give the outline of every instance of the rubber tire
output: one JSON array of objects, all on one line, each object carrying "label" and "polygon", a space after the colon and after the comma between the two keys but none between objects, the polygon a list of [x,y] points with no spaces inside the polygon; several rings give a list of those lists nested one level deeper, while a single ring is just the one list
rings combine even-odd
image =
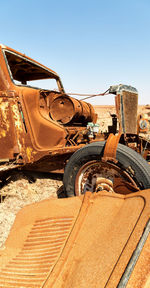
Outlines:
[{"label": "rubber tire", "polygon": [[[103,155],[104,148],[105,144],[105,142],[96,142],[87,145],[75,152],[70,158],[65,168],[63,180],[64,188],[65,194],[66,192],[67,197],[71,197],[75,196],[75,182],[76,176],[80,168],[89,161],[96,160],[100,161]],[[144,158],[139,154],[137,152],[126,146],[121,144],[118,144],[117,150],[116,157],[118,161],[117,165],[123,169],[127,169],[130,166],[134,172],[134,176],[132,177],[138,186],[141,190],[150,188],[150,166]]]}]

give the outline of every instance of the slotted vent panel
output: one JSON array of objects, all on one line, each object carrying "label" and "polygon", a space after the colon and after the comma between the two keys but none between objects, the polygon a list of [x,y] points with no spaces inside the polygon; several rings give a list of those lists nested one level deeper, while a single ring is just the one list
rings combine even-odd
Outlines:
[{"label": "slotted vent panel", "polygon": [[10,288],[8,287],[16,288],[18,287],[23,288],[27,287],[38,288],[42,287],[43,282],[45,281],[48,275],[51,271],[53,267],[61,253],[70,230],[73,222],[73,217],[66,217],[64,218],[49,218],[42,220],[37,220],[34,224],[26,240],[22,249],[15,258],[11,259],[7,265],[0,270],[0,288]]}]

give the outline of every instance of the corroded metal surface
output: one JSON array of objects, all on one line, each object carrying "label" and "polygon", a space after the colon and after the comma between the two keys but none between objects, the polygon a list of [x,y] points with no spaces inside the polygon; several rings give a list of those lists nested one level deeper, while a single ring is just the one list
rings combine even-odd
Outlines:
[{"label": "corroded metal surface", "polygon": [[117,162],[116,155],[117,147],[120,140],[121,134],[119,133],[118,135],[110,134],[105,145],[104,152],[102,160],[105,161],[111,160],[111,161],[115,163]]},{"label": "corroded metal surface", "polygon": [[[60,79],[57,73],[28,57],[5,46],[0,45],[0,56],[1,60],[0,67],[0,145],[0,162],[12,162],[21,167],[34,164],[41,160],[45,157],[45,169],[41,171],[51,171],[64,168],[65,164],[62,151],[67,148],[66,155],[70,156],[71,153],[90,141],[88,136],[87,121],[96,121],[96,115],[92,106],[82,101],[79,101],[66,95]],[[30,81],[41,79],[52,79],[57,83],[58,90],[47,90],[30,86]],[[60,98],[67,99],[73,108],[71,119],[65,117],[69,117],[71,110],[67,102],[64,109],[57,109],[57,103]],[[50,165],[52,157],[56,155],[60,154],[59,162],[54,165]],[[61,121],[53,115],[59,112]],[[66,107],[68,107],[64,119],[62,114],[65,113]]]},{"label": "corroded metal surface", "polygon": [[[65,166],[66,162],[72,153],[84,145],[94,141],[102,141],[106,140],[111,132],[118,133],[117,128],[117,119],[115,115],[112,115],[112,126],[108,126],[108,132],[105,133],[93,132],[95,128],[91,128],[90,124],[94,125],[97,120],[97,115],[94,110],[93,106],[83,101],[80,101],[71,97],[66,94],[60,79],[57,73],[32,59],[14,50],[3,45],[0,45],[0,124],[0,163],[12,163],[18,167],[31,168],[31,164],[40,171],[51,171],[62,170]],[[143,142],[137,135],[137,99],[138,97],[137,90],[127,86],[120,85],[115,89],[109,89],[111,93],[116,93],[116,111],[120,125],[120,132],[125,134],[125,143],[121,140],[124,144],[129,146],[142,154],[145,159],[150,158],[150,141]],[[54,80],[56,84],[56,89],[44,89],[33,87],[33,80]],[[57,154],[58,157],[55,162],[53,160]],[[133,135],[126,135],[129,133]]]},{"label": "corroded metal surface", "polygon": [[96,118],[95,115],[94,110],[91,104],[81,101],[72,98],[66,95],[62,96],[60,96],[54,99],[51,104],[50,107],[50,114],[52,118],[52,119],[64,124],[67,124],[73,121],[76,121],[77,123],[81,123],[83,124],[89,122],[95,122]]},{"label": "corroded metal surface", "polygon": [[130,263],[134,261],[134,251],[139,251],[140,242],[143,238],[142,247],[133,266],[132,273],[130,273],[126,282],[127,287],[149,287],[150,275],[149,269],[150,259],[148,250],[150,245],[149,230],[147,235],[143,234],[149,220],[150,200],[150,190],[144,190],[128,195],[123,195],[111,194],[105,191],[96,193],[92,193],[88,192],[83,196],[65,199],[47,200],[29,206],[22,209],[19,213],[9,236],[6,242],[5,248],[0,255],[0,287],[26,287],[39,288],[43,287],[48,288],[91,287],[95,288],[104,287],[117,287],[123,276],[127,274]]},{"label": "corroded metal surface", "polygon": [[77,174],[75,184],[75,194],[78,195],[84,194],[87,190],[92,192],[96,191],[101,191],[105,190],[112,193],[116,189],[118,193],[122,194],[122,188],[124,191],[124,187],[126,187],[126,192],[127,190],[126,184],[127,185],[128,185],[130,191],[134,191],[133,192],[138,190],[137,186],[135,182],[129,174],[125,171],[124,171],[113,163],[108,162],[104,161],[100,161],[96,160],[98,161],[90,161],[88,162],[80,168]]},{"label": "corroded metal surface", "polygon": [[[66,242],[78,216],[80,208],[82,204],[82,200],[78,199],[74,204],[74,199],[68,199],[68,201],[60,200],[54,200],[52,201],[47,200],[37,204],[31,205],[25,208],[20,212],[10,233],[10,236],[6,242],[6,249],[1,253],[0,251],[0,269],[1,273],[0,278],[0,287],[13,287],[43,287],[43,286],[51,271],[52,271],[64,249]],[[15,237],[17,232],[17,238]]]}]

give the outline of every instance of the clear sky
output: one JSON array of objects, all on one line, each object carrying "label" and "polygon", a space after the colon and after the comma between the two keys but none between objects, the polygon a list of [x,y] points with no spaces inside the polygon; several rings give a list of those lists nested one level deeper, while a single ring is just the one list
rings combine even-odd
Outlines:
[{"label": "clear sky", "polygon": [[[0,2],[0,25],[1,29],[0,38],[0,42],[31,57],[54,70],[60,75],[66,92],[87,93],[99,93],[105,91],[110,85],[114,85],[122,83],[131,85],[137,88],[139,92],[139,104],[150,104],[150,4],[150,0],[63,0],[45,0],[41,1],[29,0],[6,0]],[[89,101],[93,104],[101,105],[106,104],[114,104],[114,96],[108,96],[104,98],[97,97]]]}]

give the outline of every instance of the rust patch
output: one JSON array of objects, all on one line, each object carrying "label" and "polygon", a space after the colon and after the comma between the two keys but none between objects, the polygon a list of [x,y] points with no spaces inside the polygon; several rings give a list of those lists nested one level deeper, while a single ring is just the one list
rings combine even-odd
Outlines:
[{"label": "rust patch", "polygon": [[18,104],[14,102],[13,101],[12,110],[13,116],[15,128],[16,130],[16,136],[17,142],[19,149],[20,153],[21,152],[23,151],[24,141],[24,136],[22,124],[19,111],[18,108]]},{"label": "rust patch", "polygon": [[8,118],[10,117],[8,116],[9,110],[9,103],[0,98],[0,110],[2,122],[1,120],[0,135],[0,137],[6,137],[7,133],[8,132],[10,127],[9,124]]}]

